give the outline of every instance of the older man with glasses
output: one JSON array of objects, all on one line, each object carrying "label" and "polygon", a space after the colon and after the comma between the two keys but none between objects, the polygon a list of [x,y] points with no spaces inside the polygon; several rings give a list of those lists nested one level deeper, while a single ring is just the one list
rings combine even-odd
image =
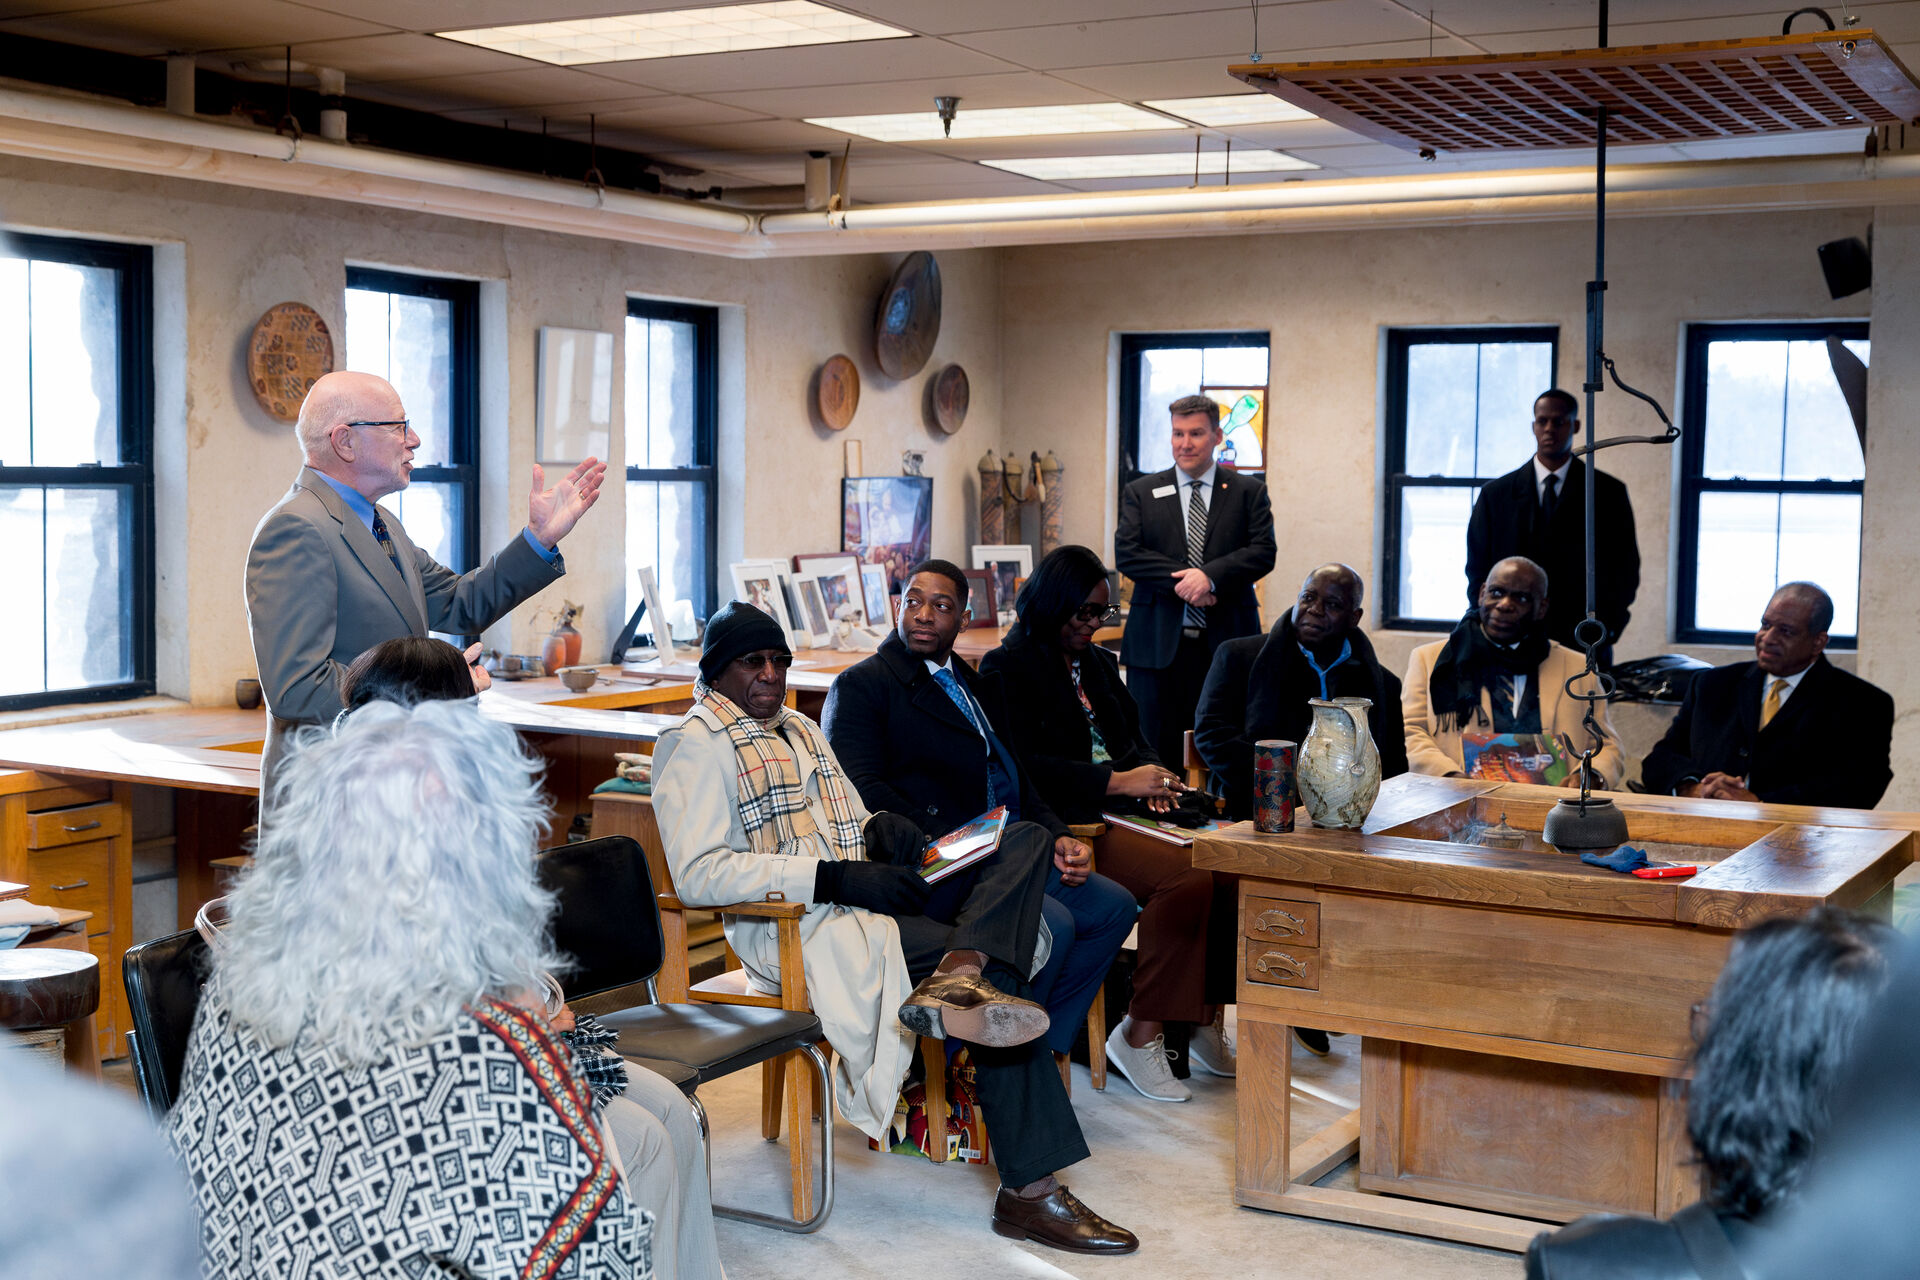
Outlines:
[{"label": "older man with glasses", "polygon": [[[295,430],[305,460],[292,486],[257,526],[247,558],[246,604],[258,675],[270,715],[262,773],[263,790],[269,784],[294,727],[328,723],[341,708],[338,678],[345,665],[370,647],[398,636],[478,633],[563,575],[565,568],[556,546],[598,497],[606,466],[590,457],[550,489],[538,464],[534,465],[527,528],[487,564],[464,575],[453,572],[416,546],[394,515],[375,503],[407,487],[419,442],[396,389],[378,376],[342,370],[316,380],[303,403]],[[484,687],[485,673],[474,667],[475,688]]]}]

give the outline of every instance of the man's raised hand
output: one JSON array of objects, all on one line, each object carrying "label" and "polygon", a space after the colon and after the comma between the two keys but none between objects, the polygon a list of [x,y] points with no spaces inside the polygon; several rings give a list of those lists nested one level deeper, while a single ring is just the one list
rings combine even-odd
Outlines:
[{"label": "man's raised hand", "polygon": [[573,528],[582,514],[597,501],[606,470],[605,464],[591,457],[576,465],[565,477],[550,488],[544,488],[545,480],[544,470],[537,462],[532,469],[532,489],[529,501],[529,528],[537,542],[551,551]]}]

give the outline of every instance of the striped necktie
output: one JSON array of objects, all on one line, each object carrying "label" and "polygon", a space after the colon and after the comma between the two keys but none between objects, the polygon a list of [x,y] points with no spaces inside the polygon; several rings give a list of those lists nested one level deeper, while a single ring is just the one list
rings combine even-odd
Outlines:
[{"label": "striped necktie", "polygon": [[401,570],[398,552],[380,512],[376,507],[371,527],[371,531],[393,564],[397,571]]},{"label": "striped necktie", "polygon": [[[1193,568],[1203,565],[1208,515],[1208,511],[1199,480],[1186,481],[1188,487],[1187,526],[1188,562]],[[1203,628],[1206,623],[1205,609],[1201,606],[1189,604],[1185,606],[1183,622],[1186,628]]]}]

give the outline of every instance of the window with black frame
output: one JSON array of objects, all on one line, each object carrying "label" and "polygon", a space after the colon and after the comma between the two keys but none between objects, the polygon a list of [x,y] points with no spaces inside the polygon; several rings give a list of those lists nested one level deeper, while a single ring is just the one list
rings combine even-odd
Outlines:
[{"label": "window with black frame", "polygon": [[437,561],[459,573],[469,571],[479,563],[478,284],[472,281],[422,276],[387,270],[349,267],[346,294],[346,369],[376,374],[392,384],[402,400],[411,428],[421,441],[407,488],[382,500],[399,517],[410,538]]},{"label": "window with black frame", "polygon": [[1836,371],[1832,343],[1867,364],[1871,349],[1866,322],[1820,322],[1787,324],[1697,324],[1687,329],[1680,525],[1677,564],[1676,636],[1681,642],[1749,645],[1768,598],[1779,583],[1810,580],[1826,589],[1836,606],[1830,633],[1836,647],[1851,647],[1857,639],[1864,451]]},{"label": "window with black frame", "polygon": [[151,250],[142,247],[17,234],[0,237],[0,548],[0,594],[11,615],[0,629],[0,710],[148,695],[154,691]]},{"label": "window with black frame", "polygon": [[1119,482],[1121,488],[1141,476],[1172,467],[1171,426],[1166,406],[1183,396],[1206,393],[1222,404],[1224,440],[1216,456],[1220,463],[1254,474],[1264,473],[1269,373],[1269,335],[1265,332],[1122,334],[1120,355]]},{"label": "window with black frame", "polygon": [[1550,326],[1388,330],[1387,337],[1381,610],[1385,627],[1443,632],[1456,624],[1466,609],[1466,530],[1480,486],[1524,464],[1535,452],[1532,405],[1540,394],[1555,385],[1558,329]]},{"label": "window with black frame", "polygon": [[652,566],[664,605],[688,599],[698,619],[708,617],[716,603],[716,539],[717,309],[695,305],[630,298],[625,333],[625,428],[627,519],[626,592],[629,614],[642,602],[637,570]]}]

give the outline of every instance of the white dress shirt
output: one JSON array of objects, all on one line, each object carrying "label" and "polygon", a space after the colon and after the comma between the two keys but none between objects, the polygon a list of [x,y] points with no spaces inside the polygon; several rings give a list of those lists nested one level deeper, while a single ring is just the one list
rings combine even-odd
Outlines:
[{"label": "white dress shirt", "polygon": [[1809,666],[1794,674],[1782,677],[1773,676],[1762,670],[1761,705],[1763,714],[1768,692],[1778,680],[1785,680],[1785,688],[1781,689],[1779,701],[1782,710],[1800,682],[1811,668],[1810,663]]},{"label": "white dress shirt", "polygon": [[1566,483],[1570,469],[1572,458],[1555,470],[1550,471],[1542,465],[1536,455],[1533,461],[1535,479],[1536,495],[1544,505],[1546,480],[1550,476],[1556,477],[1556,497],[1564,499],[1566,491]]}]

